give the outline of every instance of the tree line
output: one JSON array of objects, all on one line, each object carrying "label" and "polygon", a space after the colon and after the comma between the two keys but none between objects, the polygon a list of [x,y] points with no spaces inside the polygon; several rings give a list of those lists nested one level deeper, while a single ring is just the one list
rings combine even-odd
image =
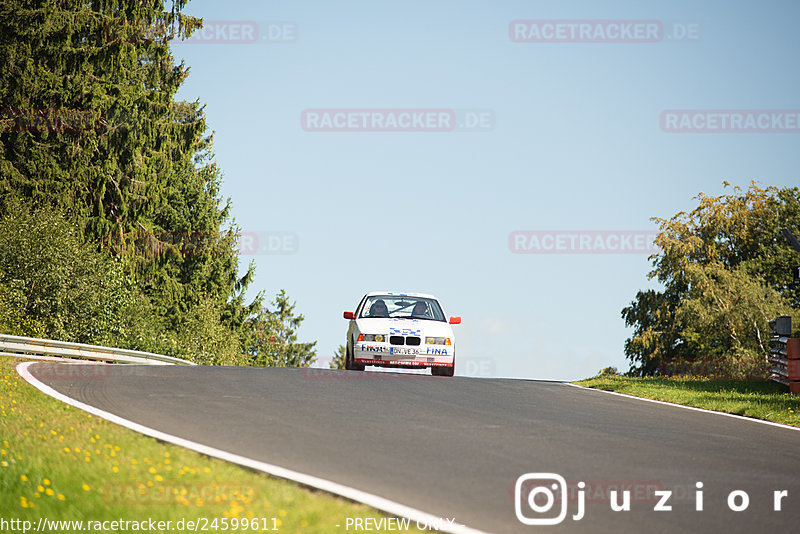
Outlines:
[{"label": "tree line", "polygon": [[182,13],[186,0],[175,0],[169,7],[161,0],[50,1],[6,0],[0,4],[0,310],[0,332],[120,346],[187,358],[199,363],[233,365],[309,365],[315,358],[315,342],[298,342],[296,331],[304,318],[282,290],[268,306],[262,292],[248,302],[245,295],[256,275],[253,261],[240,277],[236,240],[239,229],[231,216],[231,201],[221,197],[222,170],[213,161],[213,141],[201,102],[177,101],[176,94],[189,72],[187,64],[176,62],[170,47],[174,39],[187,38],[202,25],[202,20]]}]

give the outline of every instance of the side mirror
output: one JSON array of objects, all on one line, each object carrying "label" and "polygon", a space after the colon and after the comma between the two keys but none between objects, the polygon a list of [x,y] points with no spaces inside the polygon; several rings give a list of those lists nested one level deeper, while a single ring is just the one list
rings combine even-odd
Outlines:
[{"label": "side mirror", "polygon": [[461,317],[459,316],[451,316],[449,320],[449,324],[455,324],[453,325],[461,324]]},{"label": "side mirror", "polygon": [[345,311],[344,313],[343,311],[343,317],[344,319],[353,320],[355,319],[354,313],[349,311]]}]

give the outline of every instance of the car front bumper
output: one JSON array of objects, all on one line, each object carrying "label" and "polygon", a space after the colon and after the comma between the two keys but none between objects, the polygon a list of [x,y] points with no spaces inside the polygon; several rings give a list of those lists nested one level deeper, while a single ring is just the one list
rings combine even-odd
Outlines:
[{"label": "car front bumper", "polygon": [[453,366],[455,350],[453,346],[426,345],[414,346],[393,346],[386,343],[358,342],[353,349],[353,354],[355,362],[360,364],[390,367],[414,367],[421,368],[426,367]]}]

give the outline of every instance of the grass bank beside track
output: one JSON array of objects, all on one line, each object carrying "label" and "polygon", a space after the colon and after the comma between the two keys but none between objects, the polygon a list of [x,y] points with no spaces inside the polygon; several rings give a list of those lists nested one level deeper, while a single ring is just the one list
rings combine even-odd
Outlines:
[{"label": "grass bank beside track", "polygon": [[769,381],[752,381],[718,380],[694,377],[649,378],[628,377],[617,375],[601,375],[575,382],[577,385],[651,399],[765,420],[797,427],[800,427],[800,396],[790,395],[782,385]]},{"label": "grass bank beside track", "polygon": [[[176,528],[178,520],[217,520],[218,528],[206,532],[283,532],[328,533],[344,529],[347,518],[362,518],[376,521],[389,516],[372,508],[306,488],[144,436],[67,405],[42,393],[20,378],[13,368],[21,359],[0,356],[0,518],[31,521],[34,526],[40,519],[74,521],[142,521],[146,520],[171,521],[172,527],[164,532],[181,532]],[[118,529],[117,532],[143,532],[135,529]],[[67,528],[47,531],[74,532]],[[256,520],[257,529],[253,529],[250,520]],[[223,528],[223,517],[229,528]]]}]

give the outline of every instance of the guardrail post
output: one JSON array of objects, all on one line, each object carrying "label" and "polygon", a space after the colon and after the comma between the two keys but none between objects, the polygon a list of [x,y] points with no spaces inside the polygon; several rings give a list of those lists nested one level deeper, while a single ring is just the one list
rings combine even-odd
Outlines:
[{"label": "guardrail post", "polygon": [[787,341],[787,366],[790,391],[794,394],[800,394],[800,338],[789,338]]}]

